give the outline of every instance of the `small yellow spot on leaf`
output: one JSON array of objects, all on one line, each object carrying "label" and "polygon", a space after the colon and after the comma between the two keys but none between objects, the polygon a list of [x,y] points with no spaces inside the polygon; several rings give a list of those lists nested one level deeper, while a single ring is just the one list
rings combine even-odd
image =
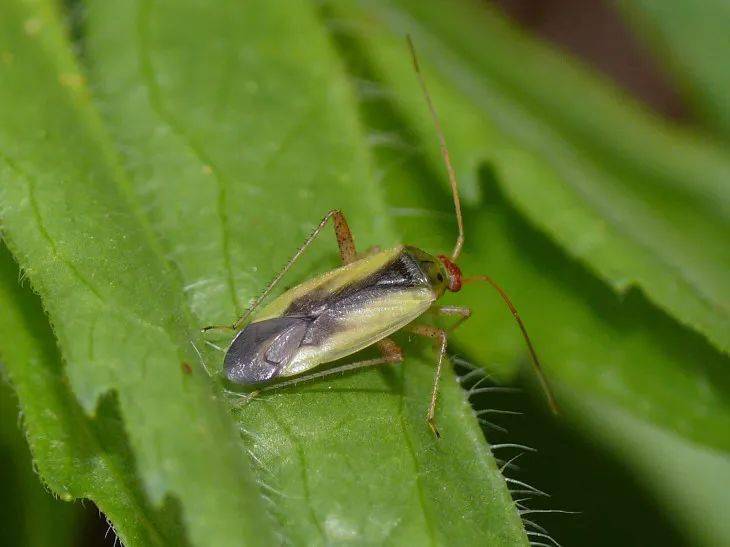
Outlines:
[{"label": "small yellow spot on leaf", "polygon": [[34,17],[27,19],[24,23],[24,30],[27,35],[32,36],[37,34],[41,29],[43,25],[43,21],[39,18]]},{"label": "small yellow spot on leaf", "polygon": [[210,165],[203,165],[202,168],[202,173],[206,175],[211,175],[213,171]]},{"label": "small yellow spot on leaf", "polygon": [[62,85],[70,88],[74,90],[78,90],[82,88],[85,84],[85,80],[84,76],[78,73],[64,73],[59,76],[59,80]]}]

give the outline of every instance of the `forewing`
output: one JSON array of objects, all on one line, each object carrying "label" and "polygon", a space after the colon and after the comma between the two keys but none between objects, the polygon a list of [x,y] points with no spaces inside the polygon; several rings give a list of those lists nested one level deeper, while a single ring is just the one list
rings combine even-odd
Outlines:
[{"label": "forewing", "polygon": [[279,372],[282,377],[298,374],[320,364],[336,360],[352,354],[378,341],[406,325],[427,310],[434,300],[432,292],[424,288],[414,288],[399,290],[376,290],[362,291],[330,307],[313,320],[294,359]]},{"label": "forewing", "polygon": [[258,311],[255,316],[259,320],[290,315],[306,315],[317,310],[317,306],[322,304],[327,305],[327,298],[345,289],[353,287],[394,260],[402,252],[402,246],[379,252],[315,277],[288,290]]},{"label": "forewing", "polygon": [[311,320],[301,317],[278,317],[249,324],[236,336],[229,347],[225,357],[224,364],[227,377],[232,382],[245,385],[250,385],[265,382],[279,375],[283,367],[287,365],[300,346]]}]

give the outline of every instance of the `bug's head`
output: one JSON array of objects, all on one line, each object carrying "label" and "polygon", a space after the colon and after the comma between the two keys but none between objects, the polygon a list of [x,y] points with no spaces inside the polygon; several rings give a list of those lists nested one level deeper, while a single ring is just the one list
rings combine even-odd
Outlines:
[{"label": "bug's head", "polygon": [[460,290],[462,286],[462,274],[460,268],[448,257],[444,255],[439,255],[438,258],[446,276],[448,282],[447,289],[452,292],[456,292]]},{"label": "bug's head", "polygon": [[461,287],[461,273],[458,267],[446,256],[436,256],[432,255],[412,246],[406,246],[405,250],[418,264],[427,277],[430,285],[438,297],[442,296],[447,290],[452,291],[458,291]]}]

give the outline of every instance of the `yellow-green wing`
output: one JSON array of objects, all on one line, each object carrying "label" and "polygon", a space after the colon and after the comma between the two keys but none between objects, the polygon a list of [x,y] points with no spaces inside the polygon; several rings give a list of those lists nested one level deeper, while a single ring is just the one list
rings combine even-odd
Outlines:
[{"label": "yellow-green wing", "polygon": [[406,325],[428,309],[437,297],[418,259],[401,246],[390,250],[380,252],[317,277],[289,290],[274,300],[257,314],[252,324],[281,317],[290,317],[306,323],[306,332],[298,338],[290,358],[278,368],[276,376],[288,376],[300,373],[315,366],[347,356],[369,346]]},{"label": "yellow-green wing", "polygon": [[295,375],[321,364],[333,361],[352,354],[373,344],[405,326],[422,314],[429,308],[435,299],[432,291],[424,287],[385,292],[380,295],[369,295],[365,298],[353,299],[343,302],[340,308],[326,311],[314,320],[307,335],[300,345],[299,349],[288,364],[281,369],[280,376]]},{"label": "yellow-green wing", "polygon": [[282,316],[287,314],[287,309],[296,301],[303,298],[318,298],[323,299],[370,276],[395,260],[403,252],[403,247],[399,246],[392,249],[382,251],[368,256],[339,268],[331,270],[291,288],[276,298],[254,315],[253,322]]}]

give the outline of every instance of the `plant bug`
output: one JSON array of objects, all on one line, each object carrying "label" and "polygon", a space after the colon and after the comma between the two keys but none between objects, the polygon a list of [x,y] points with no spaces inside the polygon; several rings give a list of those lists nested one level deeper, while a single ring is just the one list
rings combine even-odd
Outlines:
[{"label": "plant bug", "polygon": [[[225,328],[237,332],[226,352],[224,360],[225,375],[231,382],[247,386],[255,386],[282,378],[294,378],[259,388],[250,395],[352,370],[403,361],[403,350],[388,336],[402,329],[438,341],[439,350],[432,390],[426,420],[433,433],[440,436],[435,423],[435,413],[441,372],[447,349],[448,331],[434,326],[413,322],[430,309],[440,314],[460,317],[450,331],[471,317],[471,308],[459,306],[439,306],[434,303],[447,291],[458,292],[465,285],[483,280],[496,289],[516,320],[528,347],[533,365],[552,410],[557,413],[557,406],[523,322],[505,291],[490,276],[480,275],[464,278],[457,264],[464,242],[464,230],[457,181],[438,116],[423,78],[412,41],[407,37],[414,68],[434,124],[451,187],[459,236],[450,255],[431,255],[413,246],[401,245],[389,250],[376,249],[362,257],[357,256],[353,236],[341,210],[330,210],[312,233],[244,314],[231,326],[210,326],[202,330]],[[343,266],[320,275],[288,290],[259,310],[260,305],[326,226],[332,220]],[[302,374],[320,365],[346,357],[372,345],[379,349],[381,357],[359,361],[308,374]]]}]

